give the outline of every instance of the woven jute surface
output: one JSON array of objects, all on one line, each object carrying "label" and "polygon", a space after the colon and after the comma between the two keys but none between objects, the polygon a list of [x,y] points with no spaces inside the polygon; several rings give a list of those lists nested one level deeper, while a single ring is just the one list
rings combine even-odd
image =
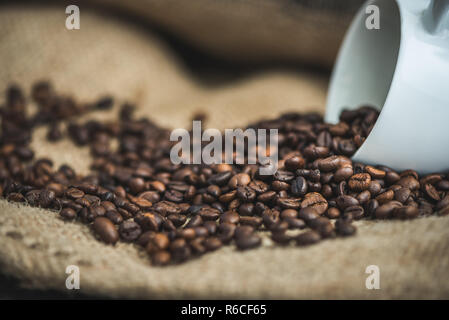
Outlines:
[{"label": "woven jute surface", "polygon": [[[0,272],[17,277],[24,286],[65,291],[66,269],[68,265],[80,266],[81,293],[111,297],[144,298],[340,298],[449,298],[449,281],[447,275],[449,264],[449,218],[432,217],[409,221],[357,222],[358,234],[353,238],[329,240],[308,248],[274,246],[268,238],[264,238],[262,247],[248,252],[237,252],[232,245],[184,264],[162,268],[151,266],[146,254],[135,245],[120,243],[113,247],[97,241],[88,226],[59,219],[57,212],[0,201]],[[82,10],[81,30],[66,31],[64,8],[38,8],[1,6],[0,11],[0,90],[4,90],[9,83],[16,82],[28,89],[33,82],[40,79],[51,79],[58,91],[74,94],[81,102],[96,98],[110,92],[120,101],[128,100],[138,103],[138,115],[144,115],[167,127],[188,127],[191,115],[199,109],[209,113],[208,126],[220,128],[238,127],[263,117],[275,116],[284,111],[323,111],[327,79],[304,71],[292,70],[277,70],[263,71],[220,85],[208,86],[198,80],[183,65],[176,54],[149,30],[105,14]],[[68,140],[50,144],[44,140],[45,129],[34,132],[32,146],[37,155],[51,158],[57,166],[66,162],[83,174],[89,171],[90,158],[88,150],[76,147]],[[380,270],[380,290],[367,290],[365,268],[376,264]],[[115,118],[116,109],[107,113],[101,112],[88,116],[100,119]]]}]

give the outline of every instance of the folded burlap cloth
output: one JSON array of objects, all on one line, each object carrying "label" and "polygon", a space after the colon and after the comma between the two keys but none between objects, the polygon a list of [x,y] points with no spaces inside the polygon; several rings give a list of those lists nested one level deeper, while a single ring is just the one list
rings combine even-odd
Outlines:
[{"label": "folded burlap cloth", "polygon": [[[80,292],[89,295],[138,298],[449,298],[449,218],[432,217],[408,221],[362,221],[357,223],[359,233],[353,238],[329,240],[307,248],[274,246],[268,238],[264,239],[262,248],[239,253],[232,245],[181,265],[160,268],[151,266],[146,253],[135,245],[120,243],[113,247],[97,241],[87,225],[60,220],[56,212],[0,201],[0,272],[17,277],[24,286],[65,291],[66,266],[77,265],[80,269]],[[236,80],[209,85],[206,78],[199,80],[194,70],[188,70],[175,52],[143,25],[130,22],[116,14],[112,15],[81,6],[81,30],[69,31],[65,28],[65,5],[38,7],[1,5],[0,10],[0,89],[2,93],[10,82],[20,83],[28,90],[34,81],[45,78],[53,82],[57,90],[72,94],[82,101],[94,99],[105,93],[112,93],[120,101],[128,100],[138,103],[138,114],[149,116],[162,125],[170,127],[188,127],[190,116],[200,109],[209,113],[208,127],[233,128],[261,118],[275,116],[284,111],[323,111],[327,78],[300,70],[272,69],[249,74]],[[334,57],[348,18],[346,14],[335,14],[337,7],[324,11],[316,11],[312,1],[305,7],[295,1],[204,0],[140,1],[103,1],[100,5],[126,9],[127,15],[145,18],[205,50],[230,60],[251,61],[305,61],[328,66]],[[43,128],[35,131],[32,144],[37,156],[47,156],[54,160],[55,166],[66,163],[85,173],[89,171],[90,157],[87,148],[80,149],[67,140],[51,144],[45,141]],[[380,290],[368,290],[365,285],[368,265],[378,265],[380,272]],[[100,112],[88,116],[102,119],[115,117],[115,112]]]}]

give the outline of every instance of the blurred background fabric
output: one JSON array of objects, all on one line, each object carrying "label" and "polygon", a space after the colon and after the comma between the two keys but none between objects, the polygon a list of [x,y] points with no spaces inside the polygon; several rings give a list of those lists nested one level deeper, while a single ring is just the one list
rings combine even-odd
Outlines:
[{"label": "blurred background fabric", "polygon": [[[200,110],[208,114],[207,126],[221,129],[239,127],[262,118],[275,116],[288,111],[315,111],[323,113],[329,74],[344,32],[362,1],[314,0],[95,0],[77,2],[55,1],[51,2],[17,1],[0,3],[0,92],[12,83],[20,84],[28,93],[35,80],[48,79],[58,91],[73,96],[79,101],[91,101],[105,94],[111,94],[117,99],[113,111],[93,113],[80,118],[111,119],[117,116],[117,105],[125,101],[136,103],[138,116],[147,116],[166,127],[190,127],[192,115]],[[81,268],[81,295],[107,297],[148,298],[380,298],[449,298],[449,284],[446,280],[449,263],[449,220],[445,218],[419,219],[415,221],[357,221],[358,235],[350,239],[338,239],[307,248],[274,246],[270,239],[264,238],[262,248],[242,253],[231,246],[182,265],[163,268],[152,268],[144,251],[136,246],[124,243],[112,247],[97,241],[86,225],[61,221],[56,212],[0,201],[0,269],[2,274],[16,280],[0,277],[1,294],[8,290],[2,286],[18,285],[34,289],[65,293],[66,265],[75,264]],[[32,147],[38,157],[50,157],[56,167],[66,162],[82,173],[89,172],[90,158],[88,149],[76,147],[67,139],[52,144],[45,140],[45,128],[39,128],[33,135]],[[365,267],[371,264],[378,264],[382,273],[381,290],[367,290],[365,286]],[[77,3],[81,13],[81,30],[65,29],[65,6]]]}]

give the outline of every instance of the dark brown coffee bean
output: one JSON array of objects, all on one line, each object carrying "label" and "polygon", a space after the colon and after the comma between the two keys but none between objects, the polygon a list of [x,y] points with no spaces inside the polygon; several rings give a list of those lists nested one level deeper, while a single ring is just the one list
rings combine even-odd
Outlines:
[{"label": "dark brown coffee bean", "polygon": [[134,218],[134,219],[141,227],[143,231],[158,231],[162,223],[162,218],[156,213],[147,212],[139,215]]},{"label": "dark brown coffee bean", "polygon": [[111,244],[115,244],[118,240],[119,239],[119,235],[117,230],[114,225],[109,219],[103,217],[99,217],[97,218],[96,218],[93,224],[93,228],[94,230],[105,243]]},{"label": "dark brown coffee bean", "polygon": [[117,225],[121,224],[123,222],[123,218],[118,212],[114,210],[110,210],[105,213],[105,217],[109,219],[112,222]]},{"label": "dark brown coffee bean", "polygon": [[243,250],[252,249],[257,247],[261,245],[262,242],[260,237],[258,235],[254,234],[249,234],[247,235],[243,235],[236,238],[236,245],[239,250]]},{"label": "dark brown coffee bean", "polygon": [[156,232],[150,231],[146,231],[148,232],[143,232],[139,237],[137,241],[137,245],[138,244],[143,247],[146,247],[147,245],[151,240],[154,237],[155,233]]},{"label": "dark brown coffee bean", "polygon": [[243,187],[248,185],[250,183],[251,179],[251,178],[248,174],[244,173],[240,173],[233,176],[229,181],[228,185],[231,189],[235,189],[239,187]]},{"label": "dark brown coffee bean", "polygon": [[392,214],[395,209],[400,207],[401,205],[401,203],[399,202],[395,203],[394,201],[390,201],[390,202],[380,205],[375,211],[375,217],[378,219],[383,219],[390,218]]},{"label": "dark brown coffee bean", "polygon": [[63,208],[60,212],[60,216],[64,218],[64,219],[71,220],[75,219],[77,215],[75,210],[74,210],[70,208]]},{"label": "dark brown coffee bean", "polygon": [[363,191],[368,189],[370,185],[371,181],[371,177],[369,174],[365,173],[354,174],[349,180],[348,184],[351,190],[358,191]]},{"label": "dark brown coffee bean", "polygon": [[319,217],[318,211],[313,207],[305,207],[307,208],[302,208],[299,212],[298,217],[303,220],[307,222],[317,218]]},{"label": "dark brown coffee bean", "polygon": [[214,208],[202,208],[199,212],[199,214],[204,221],[213,221],[217,220],[220,216],[220,211]]},{"label": "dark brown coffee bean", "polygon": [[438,192],[432,184],[426,183],[423,188],[424,191],[428,198],[433,201],[440,201],[440,196]]},{"label": "dark brown coffee bean", "polygon": [[69,188],[66,192],[66,196],[71,199],[75,200],[83,197],[84,196],[84,192],[76,188]]},{"label": "dark brown coffee bean", "polygon": [[392,200],[394,199],[395,194],[393,190],[388,190],[384,192],[377,195],[375,199],[379,202],[380,205],[387,203]]},{"label": "dark brown coffee bean", "polygon": [[39,201],[39,205],[44,208],[49,208],[54,202],[56,197],[54,191],[46,189],[45,189],[40,192]]},{"label": "dark brown coffee bean", "polygon": [[311,207],[315,209],[317,214],[320,215],[324,213],[327,210],[328,206],[327,200],[320,194],[315,192],[312,192],[305,195],[304,199],[301,204],[301,208]]},{"label": "dark brown coffee bean", "polygon": [[373,179],[382,179],[386,176],[386,172],[382,170],[376,168],[372,166],[367,166],[366,165],[365,170]]},{"label": "dark brown coffee bean", "polygon": [[272,191],[269,191],[261,194],[257,197],[258,201],[260,201],[264,203],[266,203],[272,200],[276,197],[276,192]]},{"label": "dark brown coffee bean", "polygon": [[297,218],[299,212],[293,209],[286,209],[282,211],[280,215],[282,219],[289,218]]},{"label": "dark brown coffee bean", "polygon": [[321,236],[317,232],[313,231],[307,231],[302,233],[295,238],[297,245],[302,246],[304,246],[314,244],[320,241],[321,240]]},{"label": "dark brown coffee bean", "polygon": [[298,196],[303,196],[307,193],[308,189],[308,185],[306,180],[304,177],[300,176],[293,180],[293,181],[291,185],[291,191],[293,195]]},{"label": "dark brown coffee bean", "polygon": [[401,207],[398,207],[394,209],[392,213],[392,217],[402,219],[411,219],[415,218],[419,215],[419,211],[418,208],[410,206],[405,206]]},{"label": "dark brown coffee bean", "polygon": [[358,194],[356,198],[360,204],[364,205],[366,203],[371,199],[371,195],[369,191],[367,190],[365,190]]},{"label": "dark brown coffee bean", "polygon": [[326,216],[330,219],[337,219],[340,215],[340,211],[339,209],[334,207],[330,207],[326,212]]},{"label": "dark brown coffee bean", "polygon": [[337,234],[345,237],[354,235],[356,232],[356,227],[354,226],[350,223],[345,220],[341,219],[338,219],[335,224],[335,229],[336,227]]},{"label": "dark brown coffee bean", "polygon": [[272,232],[271,239],[275,242],[284,245],[288,244],[292,239],[293,238],[286,233],[284,232],[274,232],[273,234]]},{"label": "dark brown coffee bean", "polygon": [[260,226],[263,222],[263,220],[261,217],[257,217],[253,216],[254,217],[245,216],[241,216],[240,219],[240,223],[243,225],[248,225],[252,226],[256,228]]},{"label": "dark brown coffee bean", "polygon": [[362,218],[364,215],[364,210],[362,206],[349,206],[351,207],[347,207],[344,211],[344,215],[350,215],[352,218],[353,219],[357,220]]},{"label": "dark brown coffee bean", "polygon": [[401,188],[395,191],[394,192],[394,199],[402,203],[405,203],[410,197],[411,193],[410,189],[401,187]]},{"label": "dark brown coffee bean", "polygon": [[241,200],[245,202],[249,202],[254,200],[256,197],[256,193],[253,189],[248,186],[244,186],[246,187],[238,187],[237,190],[237,197]]},{"label": "dark brown coffee bean", "polygon": [[333,225],[328,218],[323,217],[319,217],[316,219],[312,220],[308,223],[311,229],[312,229],[319,233],[322,238],[326,238],[333,237],[335,236],[334,229]]},{"label": "dark brown coffee bean", "polygon": [[204,222],[203,226],[207,229],[209,234],[212,235],[216,233],[217,229],[217,225],[215,221],[208,221]]},{"label": "dark brown coffee bean", "polygon": [[205,247],[208,251],[214,251],[218,249],[222,246],[222,242],[216,237],[209,237],[205,239],[203,243]]},{"label": "dark brown coffee bean", "polygon": [[288,223],[288,228],[291,229],[302,229],[306,227],[304,220],[297,218],[285,218],[284,221]]},{"label": "dark brown coffee bean", "polygon": [[296,209],[300,208],[301,204],[301,203],[300,199],[294,198],[278,198],[277,203],[277,204],[283,208],[288,209]]},{"label": "dark brown coffee bean", "polygon": [[142,232],[141,228],[140,227],[136,222],[128,220],[129,221],[124,221],[119,227],[119,232],[120,236],[123,240],[127,242],[131,242],[135,240],[139,237]]},{"label": "dark brown coffee bean", "polygon": [[295,175],[291,172],[282,170],[278,170],[274,175],[274,179],[281,182],[288,182],[294,179]]},{"label": "dark brown coffee bean", "polygon": [[239,214],[234,211],[228,211],[226,212],[220,216],[220,221],[221,223],[225,223],[238,224],[240,219],[240,218]]},{"label": "dark brown coffee bean", "polygon": [[348,207],[359,205],[359,203],[357,199],[351,196],[347,195],[341,195],[343,196],[339,196],[336,200],[336,203],[339,208],[339,209],[344,210]]},{"label": "dark brown coffee bean", "polygon": [[419,186],[419,181],[413,176],[411,175],[410,175],[400,178],[400,180],[396,182],[397,184],[409,189],[412,191],[419,189],[420,185]]},{"label": "dark brown coffee bean", "polygon": [[305,160],[302,157],[298,156],[294,156],[285,160],[285,167],[287,170],[294,171],[298,169],[303,168],[305,164]]}]

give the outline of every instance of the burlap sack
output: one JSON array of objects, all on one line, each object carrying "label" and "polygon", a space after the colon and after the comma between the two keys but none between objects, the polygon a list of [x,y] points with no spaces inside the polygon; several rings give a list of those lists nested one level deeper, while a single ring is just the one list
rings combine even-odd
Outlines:
[{"label": "burlap sack", "polygon": [[[67,291],[65,284],[67,265],[77,265],[80,269],[81,293],[109,297],[148,298],[374,298],[449,298],[449,284],[447,273],[449,262],[449,218],[428,218],[412,221],[358,222],[358,235],[352,238],[332,240],[307,248],[274,246],[266,237],[261,248],[247,252],[237,252],[234,247],[227,247],[182,265],[163,268],[152,267],[145,253],[135,245],[120,243],[114,247],[98,242],[86,225],[61,221],[56,212],[9,203],[0,199],[0,272],[16,277],[27,287]],[[286,110],[323,110],[327,78],[298,70],[270,70],[248,75],[237,80],[210,86],[199,80],[180,62],[179,57],[147,29],[106,14],[81,9],[81,30],[66,31],[64,7],[38,8],[1,6],[0,11],[0,90],[4,90],[9,83],[18,82],[28,89],[34,81],[44,78],[52,80],[59,91],[75,94],[81,100],[93,99],[105,93],[113,93],[120,101],[129,100],[138,103],[140,115],[145,115],[168,127],[187,127],[193,111],[204,110],[210,114],[208,126],[220,128],[236,127],[265,116],[275,116]],[[44,140],[45,130],[40,129],[34,134],[32,146],[38,156],[49,156],[57,165],[68,163],[81,172],[88,172],[90,160],[88,150],[76,147],[66,140],[51,145]],[[376,264],[380,270],[380,290],[367,290],[365,268]],[[88,116],[102,119],[115,116],[115,112],[101,113]]]}]

